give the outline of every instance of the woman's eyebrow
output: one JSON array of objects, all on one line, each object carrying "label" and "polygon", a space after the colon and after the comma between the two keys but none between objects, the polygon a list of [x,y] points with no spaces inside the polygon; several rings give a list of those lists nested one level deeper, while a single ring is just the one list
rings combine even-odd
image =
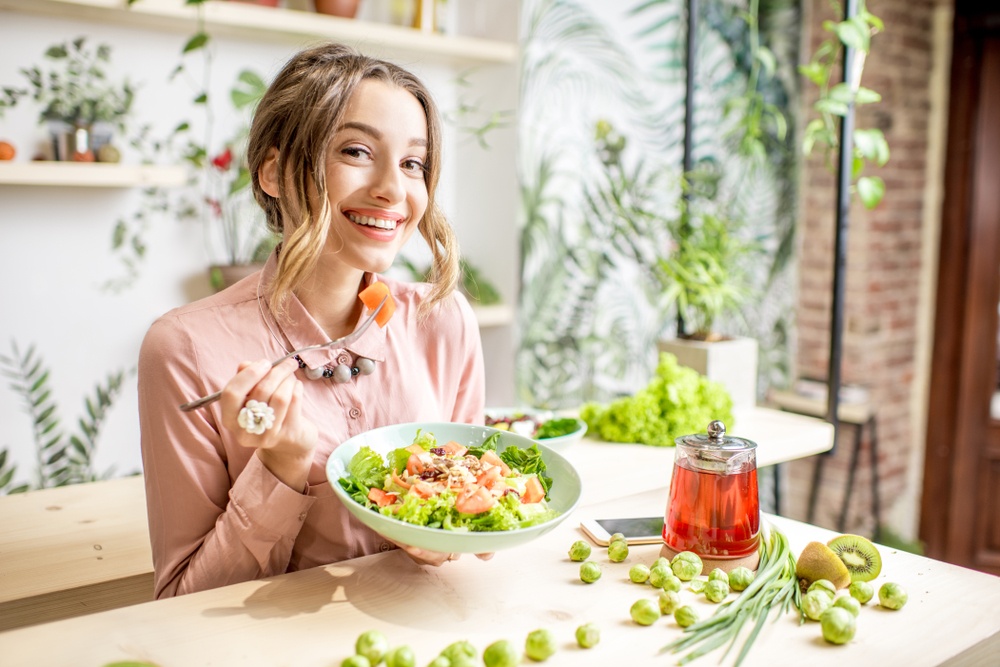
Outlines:
[{"label": "woman's eyebrow", "polygon": [[[338,128],[338,131],[349,129],[355,129],[367,134],[378,140],[382,140],[384,135],[380,130],[368,124],[356,121],[347,121]],[[428,143],[426,139],[422,138],[414,138],[409,141],[409,145],[416,146],[427,147]]]}]

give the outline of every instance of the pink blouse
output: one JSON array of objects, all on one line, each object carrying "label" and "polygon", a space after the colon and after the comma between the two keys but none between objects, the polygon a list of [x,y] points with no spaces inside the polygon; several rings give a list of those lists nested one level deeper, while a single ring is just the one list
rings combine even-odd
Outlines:
[{"label": "pink blouse", "polygon": [[192,412],[180,412],[178,405],[221,388],[236,373],[239,362],[278,358],[288,351],[329,339],[297,299],[291,297],[288,306],[289,323],[278,324],[257,297],[260,280],[274,273],[274,255],[262,271],[215,295],[170,311],[153,323],[144,339],[139,358],[138,387],[142,453],[157,599],[308,568],[396,547],[352,518],[336,497],[325,475],[326,460],[340,443],[361,432],[384,425],[416,421],[447,421],[483,424],[485,382],[481,340],[475,316],[465,298],[458,293],[438,306],[426,320],[417,321],[417,307],[426,297],[430,286],[386,280],[398,308],[384,329],[374,325],[349,348],[314,351],[301,356],[308,366],[352,364],[359,355],[377,362],[372,375],[358,375],[340,385],[331,379],[309,380],[299,371],[304,383],[304,415],[319,427],[319,443],[304,494],[284,485],[222,427],[218,403]]}]

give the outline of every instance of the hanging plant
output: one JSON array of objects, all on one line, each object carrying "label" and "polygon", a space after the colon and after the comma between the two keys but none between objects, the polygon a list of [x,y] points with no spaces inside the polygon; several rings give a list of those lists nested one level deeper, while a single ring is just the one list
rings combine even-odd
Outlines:
[{"label": "hanging plant", "polygon": [[[831,35],[821,43],[809,63],[799,67],[800,72],[819,89],[819,97],[813,106],[819,117],[810,121],[805,130],[803,140],[803,152],[808,156],[815,150],[821,150],[827,164],[832,167],[840,146],[839,125],[855,106],[877,103],[882,99],[880,93],[860,85],[866,57],[870,51],[872,37],[885,29],[883,22],[868,11],[861,0],[857,14],[842,21],[825,21],[822,28]],[[890,156],[888,144],[882,131],[876,128],[854,128],[852,135],[851,179],[854,189],[865,206],[870,209],[878,205],[885,193],[885,184],[881,178],[863,173],[870,162],[883,167],[888,161]],[[834,74],[843,68],[842,55],[845,48],[855,49],[854,65],[841,83],[833,83]]]}]

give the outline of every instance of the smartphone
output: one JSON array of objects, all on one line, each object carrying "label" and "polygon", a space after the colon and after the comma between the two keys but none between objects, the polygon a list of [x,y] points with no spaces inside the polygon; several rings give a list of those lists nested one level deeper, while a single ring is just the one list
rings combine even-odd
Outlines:
[{"label": "smartphone", "polygon": [[665,520],[661,517],[654,517],[591,519],[581,521],[581,527],[585,534],[599,546],[607,546],[613,534],[622,532],[628,545],[653,544],[662,542],[662,533]]}]

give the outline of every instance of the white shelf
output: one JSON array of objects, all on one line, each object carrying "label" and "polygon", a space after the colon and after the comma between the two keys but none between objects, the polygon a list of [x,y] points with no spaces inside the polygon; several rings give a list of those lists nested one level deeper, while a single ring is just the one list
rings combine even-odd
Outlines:
[{"label": "white shelf", "polygon": [[[413,61],[429,61],[463,65],[514,63],[519,55],[516,43],[459,36],[449,36],[398,26],[333,17],[312,12],[229,2],[212,1],[204,6],[205,28],[214,35],[300,44],[318,40],[336,40],[381,57]],[[158,30],[195,32],[197,10],[180,0],[139,0],[128,8],[126,0],[0,0],[0,8],[66,18],[113,23]]]},{"label": "white shelf", "polygon": [[126,165],[117,164],[40,161],[23,163],[17,162],[0,162],[0,185],[34,186],[128,188],[155,186],[172,187],[184,184],[187,172],[180,166]]},{"label": "white shelf", "polygon": [[512,323],[514,318],[514,312],[511,306],[504,304],[486,306],[473,306],[480,328],[484,328],[505,326]]}]

